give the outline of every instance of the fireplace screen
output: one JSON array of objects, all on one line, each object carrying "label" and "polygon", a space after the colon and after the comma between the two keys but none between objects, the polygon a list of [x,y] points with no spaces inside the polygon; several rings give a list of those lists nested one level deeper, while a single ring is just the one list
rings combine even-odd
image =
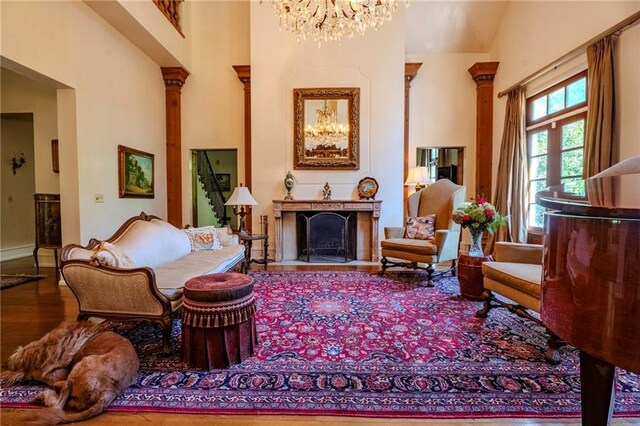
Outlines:
[{"label": "fireplace screen", "polygon": [[299,260],[309,262],[348,262],[354,260],[356,256],[356,220],[357,214],[353,212],[299,212],[297,216],[297,243]]}]

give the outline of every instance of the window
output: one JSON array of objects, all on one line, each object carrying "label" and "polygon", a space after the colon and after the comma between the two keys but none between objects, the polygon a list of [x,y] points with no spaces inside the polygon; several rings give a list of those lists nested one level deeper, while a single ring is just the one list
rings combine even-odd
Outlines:
[{"label": "window", "polygon": [[527,99],[527,133],[529,168],[529,200],[528,223],[530,227],[542,227],[544,208],[535,204],[535,194],[548,187],[557,187],[559,191],[581,198],[585,197],[585,188],[582,176],[584,161],[584,144],[587,109],[587,72],[585,71]]}]

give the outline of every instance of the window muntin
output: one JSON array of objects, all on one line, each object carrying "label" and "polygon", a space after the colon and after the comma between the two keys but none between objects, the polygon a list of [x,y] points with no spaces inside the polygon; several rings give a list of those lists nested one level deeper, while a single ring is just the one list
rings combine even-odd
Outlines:
[{"label": "window muntin", "polygon": [[585,197],[584,181],[582,177],[584,165],[584,143],[586,123],[587,89],[587,75],[584,71],[532,97],[527,100],[527,135],[529,170],[528,223],[530,227],[542,227],[544,208],[535,204],[535,194],[548,187],[555,187],[574,197]]},{"label": "window muntin", "polygon": [[587,105],[587,72],[584,71],[542,92],[535,95],[527,100],[527,126],[529,126],[558,116],[583,107]]}]

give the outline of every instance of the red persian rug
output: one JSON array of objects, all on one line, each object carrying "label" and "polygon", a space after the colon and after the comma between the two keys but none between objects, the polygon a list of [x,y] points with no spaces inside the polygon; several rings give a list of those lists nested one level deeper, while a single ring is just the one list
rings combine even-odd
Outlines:
[{"label": "red persian rug", "polygon": [[[523,417],[576,417],[580,415],[580,390],[577,352],[569,347],[562,350],[563,363],[557,366],[546,364],[543,358],[546,339],[543,328],[500,309],[492,310],[487,320],[477,319],[474,314],[481,304],[461,299],[456,278],[442,278],[432,289],[417,285],[424,278],[415,273],[389,273],[384,277],[362,272],[257,272],[253,274],[259,306],[256,316],[260,343],[258,354],[240,365],[227,369],[204,371],[191,369],[180,361],[180,322],[174,320],[173,355],[164,358],[157,350],[161,340],[160,328],[146,324],[113,323],[112,327],[132,340],[140,356],[141,368],[137,382],[112,404],[109,411],[144,411],[190,413],[332,415],[386,417],[450,418]],[[619,370],[614,416],[640,416],[640,376]],[[35,384],[23,384],[0,390],[0,400],[3,407],[26,407],[42,386]]]}]

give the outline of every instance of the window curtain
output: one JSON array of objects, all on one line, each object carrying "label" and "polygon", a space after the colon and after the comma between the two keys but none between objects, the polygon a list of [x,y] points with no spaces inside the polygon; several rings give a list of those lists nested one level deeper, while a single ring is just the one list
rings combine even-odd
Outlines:
[{"label": "window curtain", "polygon": [[[585,165],[582,177],[586,179],[610,167],[613,163],[614,90],[613,37],[609,36],[588,47],[587,52],[588,74],[588,100],[589,106],[587,117],[585,140]],[[611,177],[596,183],[601,198],[600,205],[611,205],[613,201],[613,189]]]},{"label": "window curtain", "polygon": [[508,217],[508,223],[493,240],[502,240],[525,243],[527,236],[527,229],[526,218],[528,203],[528,167],[526,129],[526,100],[524,87],[519,87],[508,93],[505,115],[505,121],[501,146],[496,188],[496,194],[495,205],[498,213]]}]

